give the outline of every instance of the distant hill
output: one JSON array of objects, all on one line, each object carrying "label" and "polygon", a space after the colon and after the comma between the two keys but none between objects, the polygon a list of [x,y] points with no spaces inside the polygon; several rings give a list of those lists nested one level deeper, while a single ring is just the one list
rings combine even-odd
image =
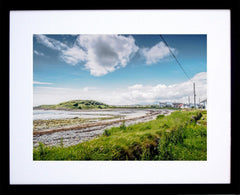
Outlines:
[{"label": "distant hill", "polygon": [[105,109],[110,107],[110,106],[101,102],[96,101],[92,100],[73,100],[71,101],[64,102],[54,105],[42,105],[34,107],[34,109],[49,109],[66,110],[83,109]]}]

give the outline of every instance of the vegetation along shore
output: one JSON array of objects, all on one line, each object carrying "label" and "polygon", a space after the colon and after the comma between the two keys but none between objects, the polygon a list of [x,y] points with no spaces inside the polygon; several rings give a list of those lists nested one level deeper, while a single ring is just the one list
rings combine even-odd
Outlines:
[{"label": "vegetation along shore", "polygon": [[[129,124],[127,120],[118,121],[118,125],[110,127],[103,127],[103,131],[92,139],[73,145],[67,147],[62,138],[59,144],[55,145],[48,145],[38,142],[38,146],[33,148],[33,159],[36,160],[207,160],[207,110],[180,110],[178,111],[172,111],[170,115],[159,114],[149,121],[133,124]],[[61,133],[68,131],[58,132]]]}]

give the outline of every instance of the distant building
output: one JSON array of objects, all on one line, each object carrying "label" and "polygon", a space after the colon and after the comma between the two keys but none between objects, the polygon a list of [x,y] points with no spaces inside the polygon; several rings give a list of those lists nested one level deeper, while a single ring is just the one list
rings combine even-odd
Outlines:
[{"label": "distant building", "polygon": [[165,102],[159,102],[159,107],[162,108],[167,107],[167,103]]},{"label": "distant building", "polygon": [[[159,107],[162,108],[168,107],[175,108],[183,108],[181,109],[186,108],[194,108],[194,104],[192,103],[188,104],[180,103],[164,102],[159,102]],[[196,108],[201,108],[205,109],[207,105],[206,102],[207,101],[201,101],[204,103],[196,104]]]},{"label": "distant building", "polygon": [[172,103],[174,108],[180,108],[180,105],[182,105],[182,103]]},{"label": "distant building", "polygon": [[[189,104],[183,104],[179,105],[179,108],[193,108],[194,106],[195,105],[191,103]],[[196,108],[198,108],[198,105],[196,105]]]},{"label": "distant building", "polygon": [[184,104],[182,102],[179,106],[179,108],[183,108],[184,106]]},{"label": "distant building", "polygon": [[169,102],[159,102],[159,107],[163,108],[168,107],[173,107],[173,103]]},{"label": "distant building", "polygon": [[[181,109],[186,108],[194,108],[194,104],[190,103],[191,104],[181,104],[180,103],[179,108],[183,108]],[[198,108],[198,105],[196,103],[196,108]]]},{"label": "distant building", "polygon": [[201,101],[199,105],[199,107],[203,109],[207,109],[207,99],[205,99]]},{"label": "distant building", "polygon": [[186,106],[188,105],[186,104],[182,104],[181,103],[180,108],[184,109],[182,108],[188,108]]},{"label": "distant building", "polygon": [[167,102],[166,105],[166,107],[173,107],[173,103],[171,102]]}]

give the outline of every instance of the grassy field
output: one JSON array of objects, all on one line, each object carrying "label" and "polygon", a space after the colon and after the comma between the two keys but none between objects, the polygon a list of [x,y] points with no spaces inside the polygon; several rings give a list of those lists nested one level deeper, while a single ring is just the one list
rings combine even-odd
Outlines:
[{"label": "grassy field", "polygon": [[124,123],[119,127],[114,127],[110,129],[106,129],[102,135],[93,139],[74,146],[66,147],[62,144],[52,147],[39,143],[39,147],[33,149],[33,159],[36,160],[207,160],[207,112],[202,110],[193,110],[191,111],[176,111],[167,116],[159,115],[156,120],[151,121],[128,126],[127,128]]},{"label": "grassy field", "polygon": [[96,101],[92,100],[73,100],[71,101],[64,102],[54,105],[43,105],[35,107],[35,109],[51,109],[68,110],[85,109],[105,109],[110,107],[108,105],[101,102]]}]

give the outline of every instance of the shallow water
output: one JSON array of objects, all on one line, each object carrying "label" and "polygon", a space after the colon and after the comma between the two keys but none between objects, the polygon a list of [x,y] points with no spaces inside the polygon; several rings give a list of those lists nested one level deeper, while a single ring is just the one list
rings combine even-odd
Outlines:
[{"label": "shallow water", "polygon": [[143,116],[148,112],[147,110],[127,109],[118,109],[114,110],[99,110],[79,111],[75,111],[55,110],[33,110],[33,120],[44,120],[57,119],[76,118],[74,117],[83,118],[104,118],[116,116],[123,117],[127,119],[128,118],[138,117]]}]

